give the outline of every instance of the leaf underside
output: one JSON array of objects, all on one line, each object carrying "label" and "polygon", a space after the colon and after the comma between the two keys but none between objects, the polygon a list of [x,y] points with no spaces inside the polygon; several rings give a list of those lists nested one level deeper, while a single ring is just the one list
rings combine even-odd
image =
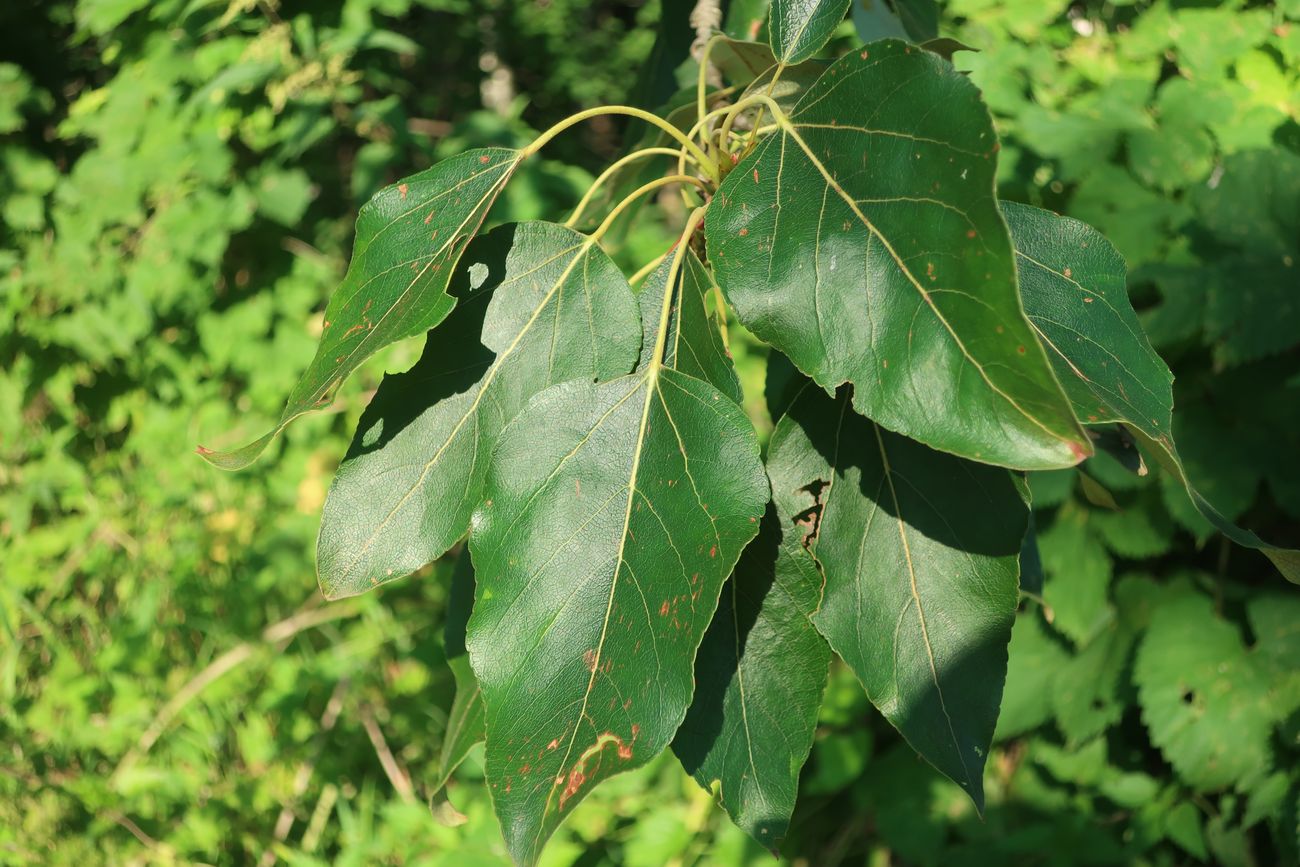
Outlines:
[{"label": "leaf underside", "polygon": [[994,731],[1007,665],[1007,650],[1018,597],[1018,562],[1029,511],[1010,472],[942,453],[888,431],[853,412],[846,387],[835,399],[810,385],[801,392],[773,434],[768,463],[778,513],[785,523],[799,521],[807,531],[806,543],[825,575],[824,597],[812,621],[861,681],[870,699],[926,760],[961,785],[982,810],[982,771]]},{"label": "leaf underside", "polygon": [[[976,88],[937,55],[888,39],[842,57],[802,96],[784,123],[726,177],[711,207],[706,232],[715,276],[747,328],[781,351],[825,389],[852,381],[855,408],[885,427],[962,457],[1024,470],[1071,466],[1090,453],[1089,444],[1021,307],[1010,240],[994,196],[996,136]],[[945,110],[917,113],[916,106],[937,104]]]},{"label": "leaf underside", "polygon": [[451,288],[461,302],[444,326],[430,333],[424,356],[409,373],[386,377],[359,424],[356,437],[337,473],[325,505],[318,545],[318,570],[322,587],[330,599],[355,594],[407,574],[440,556],[466,533],[473,509],[481,502],[488,463],[499,432],[534,394],[556,383],[574,379],[603,380],[627,374],[636,363],[641,348],[641,327],[634,295],[623,274],[591,238],[553,223],[529,222],[504,226],[478,239],[469,248]]}]

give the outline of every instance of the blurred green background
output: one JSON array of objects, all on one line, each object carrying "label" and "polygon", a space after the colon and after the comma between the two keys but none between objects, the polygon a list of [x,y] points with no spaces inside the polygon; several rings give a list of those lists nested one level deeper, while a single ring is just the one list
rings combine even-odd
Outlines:
[{"label": "blurred green background", "polygon": [[[475,752],[443,795],[428,800],[453,687],[441,650],[449,567],[443,563],[374,594],[327,607],[317,594],[312,555],[320,507],[353,425],[383,371],[404,368],[419,349],[404,344],[368,363],[329,411],[302,419],[251,471],[224,475],[193,456],[194,445],[234,445],[267,430],[316,344],[324,302],[346,266],[355,209],[382,185],[469,146],[519,144],[570,112],[608,101],[655,107],[695,73],[682,59],[692,36],[682,0],[6,0],[0,4],[0,864],[507,864]],[[1300,597],[1261,557],[1214,536],[1172,480],[1094,460],[1085,470],[1109,489],[1123,512],[1092,503],[1073,469],[1034,478],[1044,580],[1018,618],[998,743],[988,766],[989,809],[981,822],[960,790],[931,772],[873,712],[851,674],[835,669],[785,854],[789,864],[1285,864],[1297,862],[1300,725]],[[1130,264],[1131,292],[1158,349],[1176,371],[1176,433],[1194,481],[1222,511],[1280,544],[1300,539],[1300,3],[951,1],[940,29],[980,51],[957,56],[984,91],[1003,135],[1001,193],[1088,220],[1113,239]],[[546,865],[740,865],[772,863],[666,755],[643,771],[611,780],[580,807],[546,852]],[[563,136],[515,178],[491,221],[562,216],[631,131],[606,121]],[[667,245],[667,227],[643,220],[616,254],[629,270]],[[735,348],[751,410],[762,427],[763,350],[742,340]],[[736,0],[728,25],[745,32],[751,0]],[[855,41],[848,21],[832,49]]]}]

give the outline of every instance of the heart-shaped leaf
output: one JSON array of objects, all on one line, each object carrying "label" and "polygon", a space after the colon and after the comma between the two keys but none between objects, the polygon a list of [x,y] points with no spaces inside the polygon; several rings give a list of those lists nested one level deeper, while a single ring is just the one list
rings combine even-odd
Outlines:
[{"label": "heart-shaped leaf", "polygon": [[[883,41],[841,58],[802,96],[791,113],[775,112],[779,128],[726,177],[710,209],[706,234],[716,277],[748,329],[786,354],[824,388],[852,381],[855,408],[882,425],[939,449],[977,460],[1026,470],[1074,465],[1091,448],[1021,307],[1010,240],[994,196],[996,136],[976,88],[938,56],[897,41]],[[939,105],[943,108],[918,112],[919,105]]]},{"label": "heart-shaped leaf", "polygon": [[440,556],[467,532],[472,511],[481,501],[488,461],[500,431],[534,394],[556,383],[574,379],[608,379],[628,373],[636,364],[641,346],[640,321],[635,298],[625,277],[592,238],[553,223],[531,222],[501,227],[473,242],[452,289],[462,300],[446,326],[430,335],[424,356],[410,372],[386,378],[360,423],[355,440],[337,474],[324,509],[318,547],[318,570],[322,587],[329,598],[352,595],[407,574]]},{"label": "heart-shaped leaf", "polygon": [[458,260],[521,159],[520,151],[498,147],[467,151],[379,191],[359,212],[353,256],[347,274],[327,306],[322,337],[315,356],[291,394],[278,422],[272,430],[251,443],[231,451],[215,451],[199,446],[199,453],[217,467],[234,470],[250,465],[294,418],[328,404],[340,383],[376,351],[398,340],[418,335],[444,321],[456,303],[446,291]]},{"label": "heart-shaped leaf", "polygon": [[823,599],[811,620],[860,679],[870,699],[920,754],[965,789],[981,810],[983,803],[982,771],[993,735],[1006,672],[1007,654],[1018,596],[1018,563],[1029,511],[1010,472],[942,453],[888,431],[852,411],[846,387],[834,399],[810,384],[801,392],[773,433],[768,462],[776,508],[783,522],[800,522],[805,528],[804,542],[826,575]]},{"label": "heart-shaped leaf", "polygon": [[769,493],[753,429],[737,405],[711,385],[663,365],[666,337],[658,339],[649,365],[634,374],[600,384],[575,380],[540,392],[501,434],[488,473],[485,502],[475,514],[470,543],[478,579],[478,594],[467,634],[471,660],[483,692],[487,719],[486,770],[508,846],[517,861],[532,865],[557,824],[601,779],[643,765],[670,743],[692,699],[694,656],[716,606],[721,586],[757,529]]},{"label": "heart-shaped leaf", "polygon": [[1183,484],[1199,512],[1216,528],[1235,543],[1264,552],[1289,581],[1300,583],[1300,551],[1273,546],[1229,521],[1194,489],[1184,469],[1172,436],[1172,373],[1152,348],[1127,297],[1124,260],[1105,238],[1086,224],[1029,206],[1004,202],[1003,207],[1015,241],[1025,309],[1043,341],[1080,418],[1091,424],[1122,423],[1150,455]]}]

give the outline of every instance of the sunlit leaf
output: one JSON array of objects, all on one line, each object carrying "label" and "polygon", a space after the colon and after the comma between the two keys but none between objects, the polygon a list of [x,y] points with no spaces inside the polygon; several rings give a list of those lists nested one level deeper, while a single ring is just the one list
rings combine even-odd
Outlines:
[{"label": "sunlit leaf", "polygon": [[459,258],[520,161],[520,152],[500,147],[467,151],[380,191],[359,211],[354,249],[348,272],[325,309],[323,334],[314,359],[293,390],[275,428],[253,442],[229,452],[198,448],[205,460],[225,469],[239,469],[253,462],[281,430],[300,415],[328,404],[340,384],[367,358],[392,342],[421,334],[446,319],[456,302],[446,291]]},{"label": "sunlit leaf", "polygon": [[1269,739],[1273,718],[1268,683],[1257,661],[1248,654],[1236,626],[1215,616],[1211,599],[1190,590],[1164,601],[1154,614],[1137,653],[1133,674],[1145,723],[1154,742],[1186,782],[1200,791],[1227,787],[1272,762]]},{"label": "sunlit leaf", "polygon": [[769,493],[752,427],[734,401],[702,381],[654,361],[636,373],[601,384],[575,380],[540,392],[501,434],[489,471],[484,504],[476,513],[470,540],[479,584],[467,645],[485,698],[487,718],[487,774],[509,849],[518,861],[532,865],[555,827],[598,782],[613,774],[641,766],[670,743],[693,697],[695,653],[716,607],[721,586],[757,529]]},{"label": "sunlit leaf", "polygon": [[318,548],[318,570],[325,593],[332,598],[354,594],[402,576],[437,558],[467,532],[472,511],[480,503],[489,459],[500,431],[534,394],[551,385],[574,379],[607,379],[626,374],[635,366],[641,346],[640,323],[634,296],[624,276],[590,237],[551,223],[531,222],[501,227],[471,244],[452,290],[462,299],[444,328],[430,333],[424,355],[411,371],[386,378],[358,426],[357,435],[336,476],[324,509]]},{"label": "sunlit leaf", "polygon": [[[993,194],[996,137],[976,89],[937,55],[887,40],[840,58],[800,100],[787,119],[726,177],[710,210],[706,229],[712,266],[744,325],[784,353],[824,388],[852,381],[855,409],[884,426],[944,451],[1010,467],[1042,469],[1076,464],[1091,449],[1021,308],[1010,241]],[[943,110],[917,112],[921,104],[942,104]]]}]

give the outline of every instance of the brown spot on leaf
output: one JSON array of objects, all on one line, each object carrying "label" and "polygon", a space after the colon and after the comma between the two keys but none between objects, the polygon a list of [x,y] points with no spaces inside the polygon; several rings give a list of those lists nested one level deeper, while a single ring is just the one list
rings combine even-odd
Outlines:
[{"label": "brown spot on leaf", "polygon": [[408,190],[409,188],[407,184],[403,183],[398,185],[398,189],[400,198],[404,200],[407,196]]}]

